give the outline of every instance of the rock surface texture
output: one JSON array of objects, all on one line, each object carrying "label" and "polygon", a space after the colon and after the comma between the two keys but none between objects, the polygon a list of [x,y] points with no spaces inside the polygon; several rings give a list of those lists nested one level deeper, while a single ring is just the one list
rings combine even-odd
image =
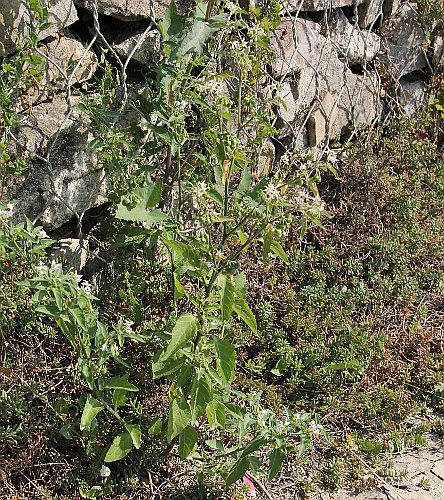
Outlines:
[{"label": "rock surface texture", "polygon": [[[330,141],[353,136],[362,128],[369,127],[382,117],[387,82],[395,80],[397,107],[409,115],[425,107],[428,99],[423,69],[444,64],[444,44],[442,35],[418,21],[416,4],[397,0],[281,0],[281,24],[270,34],[271,48],[275,55],[268,74],[259,84],[258,96],[279,97],[273,108],[277,136],[258,145],[257,176],[269,175],[283,146],[320,157]],[[117,61],[116,88],[112,98],[117,102],[124,95],[131,101],[134,92],[149,95],[147,80],[154,77],[164,52],[157,24],[169,6],[169,0],[50,0],[49,7],[51,24],[39,36],[43,43],[38,52],[45,59],[38,88],[20,96],[16,105],[21,108],[20,125],[11,141],[11,153],[29,158],[27,171],[9,179],[4,194],[5,199],[18,199],[17,214],[39,219],[46,229],[57,228],[73,217],[82,217],[86,210],[107,200],[107,181],[96,152],[85,147],[94,137],[83,120],[85,116],[74,106],[90,98],[100,107],[102,97],[97,93],[97,80],[103,75],[104,61],[99,62],[102,48]],[[18,41],[26,37],[26,24],[29,18],[23,0],[0,1],[0,46],[2,53],[13,57]],[[128,109],[116,121],[116,129],[128,129],[140,119],[136,111]],[[266,0],[241,0],[240,4],[245,10],[267,7]],[[178,0],[177,7],[181,14],[189,14],[194,4],[193,0]],[[234,80],[222,83],[228,98],[235,90]],[[240,135],[241,143],[255,132],[250,124]],[[237,132],[237,123],[236,118],[226,123],[227,131]],[[221,64],[233,71],[228,54]],[[127,85],[124,92],[121,86],[123,80]]]}]

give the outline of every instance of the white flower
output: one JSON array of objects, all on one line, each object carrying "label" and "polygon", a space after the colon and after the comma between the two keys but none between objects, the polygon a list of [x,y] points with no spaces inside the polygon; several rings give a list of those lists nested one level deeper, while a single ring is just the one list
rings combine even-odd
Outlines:
[{"label": "white flower", "polygon": [[88,281],[84,280],[80,283],[80,285],[79,289],[89,296],[92,296],[92,288]]},{"label": "white flower", "polygon": [[272,183],[270,182],[264,190],[264,196],[267,202],[275,202],[278,200],[279,196],[279,191],[277,187]]},{"label": "white flower", "polygon": [[287,152],[281,156],[280,163],[281,165],[286,167],[289,166],[290,162],[290,154]]},{"label": "white flower", "polygon": [[43,239],[44,238],[49,238],[49,237],[46,232],[42,229],[38,231],[37,235],[38,237]]},{"label": "white flower", "polygon": [[311,434],[315,437],[317,438],[318,437],[321,435],[323,430],[323,426],[322,425],[317,423],[314,421],[312,421],[309,426],[308,429]]},{"label": "white flower", "polygon": [[102,97],[99,93],[95,93],[91,95],[91,99],[94,103],[98,105],[102,105],[103,102]]},{"label": "white flower", "polygon": [[8,204],[7,202],[7,208],[8,210],[11,214],[12,215],[14,210],[14,206],[13,204],[9,202]]},{"label": "white flower", "polygon": [[295,415],[294,413],[293,420],[293,421],[297,422],[301,420],[301,414],[297,413]]},{"label": "white flower", "polygon": [[206,85],[207,89],[212,92],[216,92],[214,93],[219,94],[222,92],[223,88],[223,81],[217,80],[218,79],[213,79],[209,81],[208,81]]},{"label": "white flower", "polygon": [[131,334],[133,332],[132,327],[132,322],[128,320],[124,319],[122,322],[123,329],[124,329],[127,334]]},{"label": "white flower", "polygon": [[226,258],[222,251],[220,250],[218,250],[215,255],[215,256],[217,259],[221,259],[221,260]]},{"label": "white flower", "polygon": [[102,344],[102,345],[100,349],[103,352],[108,352],[108,347],[106,343]]},{"label": "white flower", "polygon": [[46,275],[48,271],[48,267],[45,265],[41,263],[39,263],[35,268],[38,274],[41,275]]},{"label": "white flower", "polygon": [[105,478],[108,478],[110,476],[111,472],[108,466],[102,465],[100,472],[100,475]]},{"label": "white flower", "polygon": [[57,264],[54,260],[53,262],[52,260],[49,271],[51,275],[58,271],[62,269],[62,264],[58,263]]},{"label": "white flower", "polygon": [[290,426],[291,422],[287,419],[283,420],[285,421],[277,421],[276,426],[277,430],[280,435],[284,434],[288,433],[287,432],[286,428]]},{"label": "white flower", "polygon": [[188,104],[188,102],[184,100],[183,100],[176,102],[176,106],[179,112],[183,112],[185,111]]},{"label": "white flower", "polygon": [[193,190],[197,197],[199,197],[199,198],[205,195],[209,188],[205,182],[200,182],[195,186]]},{"label": "white flower", "polygon": [[252,25],[254,26],[249,27],[249,31],[252,37],[255,39],[262,37],[265,33],[264,29],[261,27],[257,25]]},{"label": "white flower", "polygon": [[235,14],[236,13],[240,10],[239,7],[233,2],[229,1],[225,4],[225,8],[229,10],[231,15]]},{"label": "white flower", "polygon": [[1,209],[0,210],[0,220],[4,220],[5,223],[7,223],[9,219],[13,216],[13,205],[10,203],[8,203],[7,206],[7,210]]},{"label": "white flower", "polygon": [[235,50],[244,51],[248,52],[249,47],[248,46],[248,42],[244,40],[242,41],[241,41],[236,40],[232,42],[232,49]]},{"label": "white flower", "polygon": [[114,345],[111,346],[111,351],[110,351],[112,356],[116,356],[120,353],[119,352],[118,348]]},{"label": "white flower", "polygon": [[77,271],[74,271],[72,274],[73,279],[77,286],[78,285],[79,285],[82,280],[82,275],[78,274]]}]

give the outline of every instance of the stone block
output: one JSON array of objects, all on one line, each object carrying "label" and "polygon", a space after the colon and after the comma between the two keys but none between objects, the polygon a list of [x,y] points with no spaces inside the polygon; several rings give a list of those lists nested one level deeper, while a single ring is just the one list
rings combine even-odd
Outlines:
[{"label": "stone block", "polygon": [[361,65],[372,60],[380,50],[380,37],[376,34],[366,30],[361,30],[350,23],[341,9],[336,9],[331,15],[328,22],[329,26],[331,40],[337,45],[340,56],[346,58],[350,66]]},{"label": "stone block", "polygon": [[405,113],[409,116],[411,116],[427,107],[428,102],[425,84],[423,80],[412,76],[408,75],[400,79],[400,87],[398,92],[399,96],[399,101]]},{"label": "stone block", "polygon": [[[126,21],[135,21],[145,19],[161,20],[170,3],[170,0],[149,0],[145,1],[135,0],[97,0],[97,8],[99,13],[111,16]],[[195,3],[191,0],[180,0],[176,2],[177,10],[182,14],[187,14]],[[91,0],[74,0],[76,4],[85,9],[92,10]]]},{"label": "stone block", "polygon": [[[300,11],[302,12],[307,11],[321,11],[333,9],[340,7],[354,5],[354,0],[303,0],[301,5],[301,0],[283,0],[280,2],[283,14],[284,12],[292,13]],[[364,0],[357,0],[356,4],[360,4]]]},{"label": "stone block", "polygon": [[[27,33],[27,23],[31,19],[23,0],[0,0],[0,56],[4,56],[13,53],[17,47],[16,43],[18,39],[22,42]],[[58,31],[62,30],[66,27],[78,20],[77,13],[74,5],[73,0],[51,0],[49,8],[49,21],[53,24],[39,34],[39,39],[43,39]]]}]

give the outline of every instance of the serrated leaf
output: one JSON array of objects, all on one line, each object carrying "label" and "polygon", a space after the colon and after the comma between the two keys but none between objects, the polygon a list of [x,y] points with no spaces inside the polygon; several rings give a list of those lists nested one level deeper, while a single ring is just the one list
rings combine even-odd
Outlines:
[{"label": "serrated leaf", "polygon": [[168,423],[167,438],[169,443],[176,436],[189,424],[191,417],[191,411],[190,407],[184,398],[174,398],[170,405]]},{"label": "serrated leaf", "polygon": [[254,333],[257,333],[257,325],[256,320],[251,310],[247,304],[245,300],[238,297],[236,297],[234,302],[233,309],[238,315],[249,327]]},{"label": "serrated leaf", "polygon": [[198,433],[194,428],[188,425],[179,433],[179,453],[180,457],[184,459],[188,457],[192,452],[197,443],[198,437]]},{"label": "serrated leaf", "polygon": [[233,309],[235,294],[235,288],[229,277],[221,275],[218,282],[219,286],[220,301],[222,317],[222,321],[228,321],[231,315]]},{"label": "serrated leaf", "polygon": [[123,458],[131,451],[132,447],[132,436],[128,433],[122,433],[115,437],[112,443],[105,456],[104,462],[113,462],[119,460]]},{"label": "serrated leaf", "polygon": [[236,352],[234,346],[229,342],[223,339],[217,337],[213,337],[213,342],[216,360],[217,365],[222,375],[223,380],[225,384],[229,383],[234,377],[234,372],[236,356]]},{"label": "serrated leaf", "polygon": [[88,394],[82,414],[80,425],[80,430],[84,430],[87,425],[93,420],[100,411],[104,409],[104,406],[98,401],[89,394]]}]

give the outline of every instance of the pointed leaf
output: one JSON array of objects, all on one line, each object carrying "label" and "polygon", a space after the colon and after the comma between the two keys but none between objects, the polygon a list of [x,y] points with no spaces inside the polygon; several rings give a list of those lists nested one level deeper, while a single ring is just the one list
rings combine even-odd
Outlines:
[{"label": "pointed leaf", "polygon": [[269,455],[269,461],[268,480],[271,480],[277,475],[281,468],[283,461],[285,457],[284,453],[278,448],[274,448]]},{"label": "pointed leaf", "polygon": [[112,389],[123,389],[127,391],[130,391],[137,392],[139,389],[128,381],[128,375],[124,375],[123,377],[119,377],[117,376],[107,380],[105,384],[105,388]]},{"label": "pointed leaf", "polygon": [[177,321],[173,329],[171,339],[165,352],[162,356],[163,359],[166,359],[173,355],[191,339],[194,338],[197,332],[198,324],[197,318],[193,314],[187,313],[180,316]]},{"label": "pointed leaf", "polygon": [[187,458],[194,449],[194,448],[197,443],[198,438],[198,434],[196,430],[189,425],[180,432],[179,437],[179,454],[181,458]]},{"label": "pointed leaf", "polygon": [[270,250],[272,242],[273,230],[271,226],[272,225],[268,225],[265,231],[266,231],[264,237],[263,248],[262,255],[263,253],[263,258],[266,259]]},{"label": "pointed leaf", "polygon": [[186,401],[183,397],[173,399],[170,406],[168,422],[167,438],[169,443],[176,436],[189,424],[191,417],[191,409]]},{"label": "pointed leaf", "polygon": [[219,278],[219,284],[220,300],[222,317],[222,321],[228,321],[231,315],[233,309],[234,301],[234,296],[235,288],[232,282],[229,277],[222,275]]},{"label": "pointed leaf", "polygon": [[226,486],[229,486],[235,483],[239,479],[244,476],[247,471],[249,467],[249,461],[245,458],[241,458],[243,459],[236,460],[231,466],[229,470],[228,475],[226,479]]},{"label": "pointed leaf", "polygon": [[139,425],[127,424],[126,423],[125,427],[130,435],[133,443],[137,450],[138,448],[139,450],[141,443],[141,430]]},{"label": "pointed leaf", "polygon": [[105,407],[98,401],[89,394],[88,394],[83,411],[80,424],[80,430],[84,430],[87,425],[92,421],[101,410]]},{"label": "pointed leaf", "polygon": [[257,333],[257,325],[256,320],[251,310],[247,304],[245,300],[238,297],[236,297],[233,307],[234,310],[238,315],[250,328],[254,333]]},{"label": "pointed leaf", "polygon": [[282,247],[277,241],[273,240],[270,245],[270,250],[284,262],[284,263],[289,264],[289,261],[287,256],[285,252]]},{"label": "pointed leaf", "polygon": [[200,377],[196,374],[194,377],[192,389],[191,394],[191,408],[192,412],[191,423],[193,426],[197,421],[204,413],[207,405],[211,399],[210,388],[207,381],[204,376],[200,376]]},{"label": "pointed leaf", "polygon": [[104,462],[111,462],[119,460],[123,458],[131,451],[132,445],[132,436],[128,433],[122,433],[115,437],[113,441],[104,458]]},{"label": "pointed leaf", "polygon": [[236,356],[235,348],[232,344],[225,340],[217,337],[213,337],[213,342],[217,365],[222,375],[224,383],[225,384],[229,383],[234,377],[234,372]]}]

